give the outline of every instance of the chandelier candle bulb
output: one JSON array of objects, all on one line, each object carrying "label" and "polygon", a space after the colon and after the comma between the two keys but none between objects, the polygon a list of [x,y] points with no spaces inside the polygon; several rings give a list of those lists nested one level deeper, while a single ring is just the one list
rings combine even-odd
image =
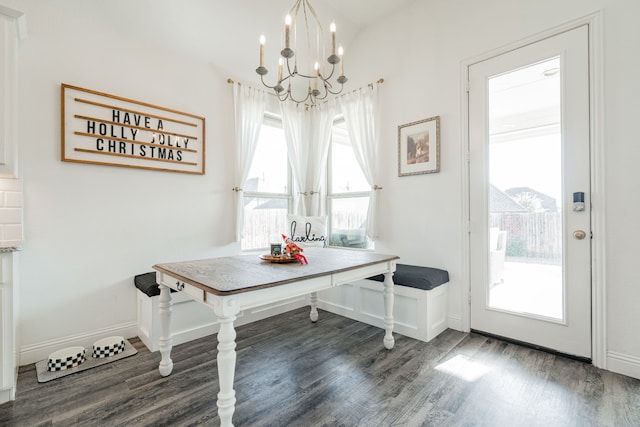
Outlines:
[{"label": "chandelier candle bulb", "polygon": [[332,22],[330,25],[331,39],[331,51],[332,55],[335,55],[335,40],[336,26],[335,22]]},{"label": "chandelier candle bulb", "polygon": [[283,66],[283,61],[282,57],[280,57],[278,63],[279,63],[278,70],[278,82],[279,84],[282,80]]},{"label": "chandelier candle bulb", "polygon": [[289,48],[290,46],[290,31],[291,23],[292,19],[290,15],[286,15],[285,20],[285,48]]},{"label": "chandelier candle bulb", "polygon": [[264,67],[264,48],[266,40],[264,35],[261,35],[260,38],[260,63],[259,61],[260,67]]},{"label": "chandelier candle bulb", "polygon": [[315,76],[316,76],[314,80],[314,89],[316,90],[318,89],[319,71],[319,64],[316,60],[315,65]]},{"label": "chandelier candle bulb", "polygon": [[338,53],[339,59],[340,57],[339,66],[339,74],[340,76],[344,76],[344,70],[343,65],[344,67],[344,62],[343,55],[344,51],[342,46],[339,46]]}]

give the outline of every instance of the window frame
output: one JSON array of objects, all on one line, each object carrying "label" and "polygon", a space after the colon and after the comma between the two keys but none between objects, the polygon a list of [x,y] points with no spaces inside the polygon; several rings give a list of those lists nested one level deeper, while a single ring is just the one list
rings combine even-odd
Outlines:
[{"label": "window frame", "polygon": [[[375,243],[365,236],[371,247],[363,248],[348,247],[331,245],[331,238],[333,229],[332,218],[333,217],[332,212],[333,201],[343,199],[352,199],[365,197],[370,198],[371,196],[371,191],[367,190],[350,192],[332,192],[333,187],[332,176],[333,165],[332,164],[333,136],[334,129],[337,124],[345,123],[344,115],[341,114],[334,117],[332,128],[332,132],[331,141],[329,145],[329,152],[327,158],[327,164],[326,181],[327,189],[326,193],[327,219],[328,247],[345,249],[371,251],[375,250]],[[347,137],[351,144],[351,141],[347,131]]]},{"label": "window frame", "polygon": [[[286,184],[287,192],[280,193],[276,193],[260,191],[243,191],[243,199],[250,198],[275,199],[283,199],[287,200],[287,214],[291,214],[293,196],[292,193],[292,173],[288,155],[286,165],[287,175]],[[273,113],[265,111],[263,118],[262,126],[271,126],[279,129],[283,129],[282,116]],[[268,249],[268,247],[260,248],[253,248],[247,249],[243,248],[242,242],[240,241],[241,251],[246,252],[258,251],[259,250]]]}]

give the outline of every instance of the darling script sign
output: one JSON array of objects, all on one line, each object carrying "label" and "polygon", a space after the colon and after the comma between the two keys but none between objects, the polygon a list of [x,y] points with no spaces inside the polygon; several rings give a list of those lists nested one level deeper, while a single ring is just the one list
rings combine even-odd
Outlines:
[{"label": "darling script sign", "polygon": [[289,237],[297,244],[302,247],[310,247],[314,246],[319,247],[326,247],[328,242],[327,235],[327,216],[310,217],[287,214],[287,221],[289,229]]},{"label": "darling script sign", "polygon": [[205,118],[142,102],[68,85],[62,83],[62,161],[118,166],[198,174],[205,174],[205,145],[204,136]]}]

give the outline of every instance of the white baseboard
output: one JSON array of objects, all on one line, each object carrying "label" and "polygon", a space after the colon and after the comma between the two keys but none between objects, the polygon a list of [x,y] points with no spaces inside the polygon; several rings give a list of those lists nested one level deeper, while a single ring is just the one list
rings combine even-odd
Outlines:
[{"label": "white baseboard", "polygon": [[458,331],[463,332],[470,332],[468,331],[464,331],[462,325],[463,324],[462,319],[460,316],[450,315],[448,317],[448,328]]},{"label": "white baseboard", "polygon": [[12,387],[12,388],[0,390],[0,404],[13,400],[15,400],[15,387]]},{"label": "white baseboard", "polygon": [[131,338],[137,336],[137,326],[136,322],[129,322],[110,327],[75,335],[60,338],[31,345],[23,346],[20,348],[19,365],[24,366],[42,360],[47,359],[50,354],[60,349],[72,346],[82,346],[86,348],[91,348],[96,341],[103,338],[111,336],[121,336],[125,338]]},{"label": "white baseboard", "polygon": [[638,379],[640,379],[640,358],[610,351],[607,354],[607,369],[614,372]]}]

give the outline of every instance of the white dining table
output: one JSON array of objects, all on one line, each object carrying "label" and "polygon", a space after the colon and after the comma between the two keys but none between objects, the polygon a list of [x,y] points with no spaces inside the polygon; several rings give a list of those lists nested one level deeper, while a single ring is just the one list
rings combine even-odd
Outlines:
[{"label": "white dining table", "polygon": [[161,332],[159,343],[161,358],[158,370],[162,376],[169,376],[174,368],[170,355],[172,347],[171,330],[171,289],[181,292],[211,308],[219,321],[217,365],[220,390],[217,396],[218,414],[222,427],[233,426],[232,419],[235,408],[234,380],[236,360],[236,349],[234,322],[238,314],[243,310],[303,295],[309,295],[311,322],[318,321],[317,292],[376,275],[385,274],[383,302],[385,310],[383,346],[390,350],[394,347],[393,328],[393,274],[398,256],[375,253],[368,251],[326,248],[306,248],[304,252],[309,264],[301,264],[297,262],[271,262],[263,260],[258,254],[245,254],[234,256],[187,261],[160,263],[153,266],[156,271],[157,282],[160,288],[159,309]]}]

